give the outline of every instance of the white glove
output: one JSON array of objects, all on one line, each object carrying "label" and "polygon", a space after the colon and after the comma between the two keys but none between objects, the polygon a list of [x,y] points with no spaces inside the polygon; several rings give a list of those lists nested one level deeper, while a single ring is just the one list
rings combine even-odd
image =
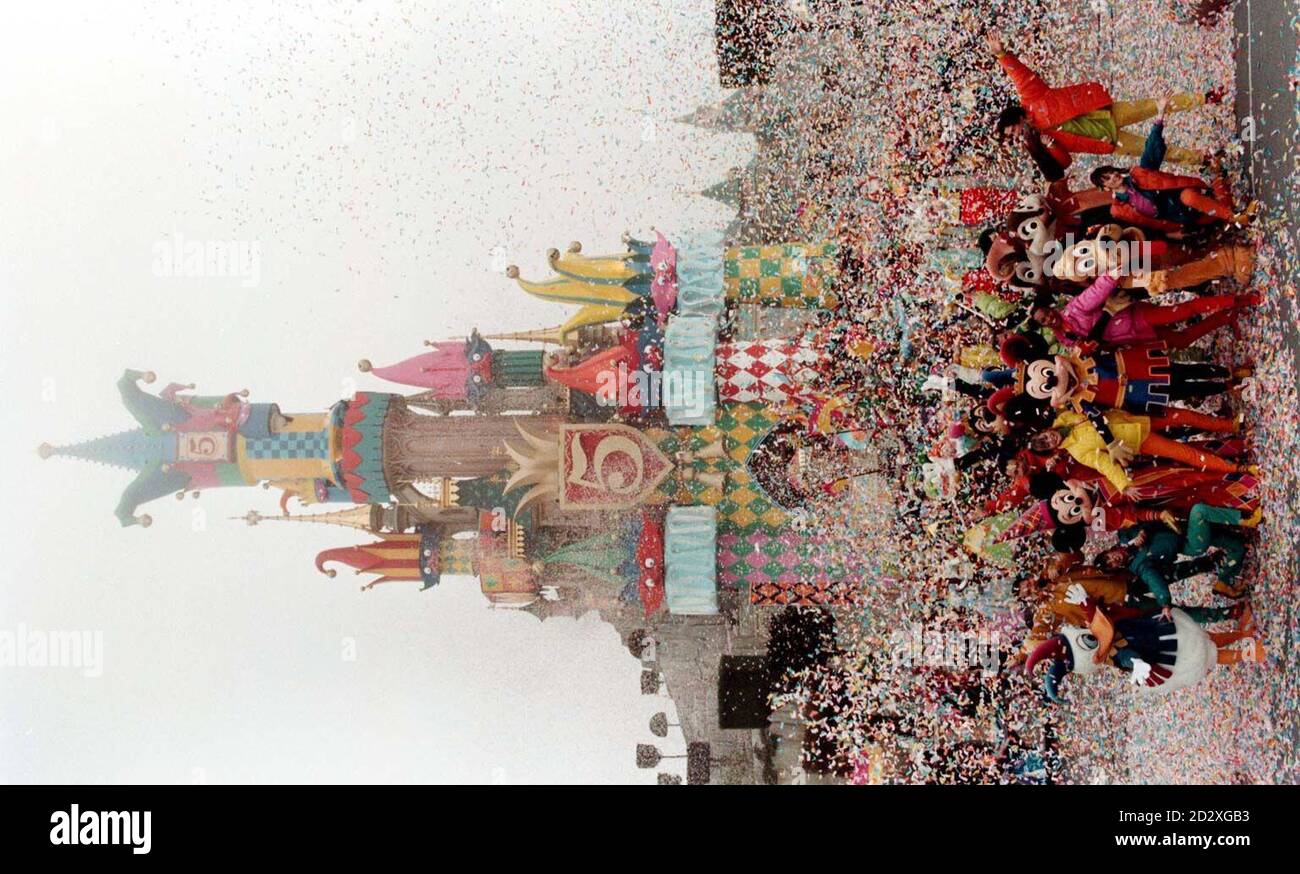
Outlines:
[{"label": "white glove", "polygon": [[1139,658],[1135,658],[1132,663],[1132,668],[1130,678],[1131,683],[1138,686],[1144,686],[1150,676],[1152,668],[1150,664]]},{"label": "white glove", "polygon": [[1081,584],[1075,583],[1066,588],[1065,599],[1066,603],[1079,606],[1085,605],[1088,600],[1088,595],[1086,590]]},{"label": "white glove", "polygon": [[1127,466],[1132,460],[1135,454],[1132,448],[1130,447],[1121,440],[1116,439],[1107,445],[1106,450],[1109,457],[1117,464],[1121,466]]}]

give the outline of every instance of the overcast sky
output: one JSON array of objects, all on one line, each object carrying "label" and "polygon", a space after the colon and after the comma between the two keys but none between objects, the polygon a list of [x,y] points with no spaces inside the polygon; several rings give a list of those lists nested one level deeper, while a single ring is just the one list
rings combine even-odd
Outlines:
[{"label": "overcast sky", "polygon": [[[286,412],[320,410],[357,388],[390,388],[355,369],[362,356],[384,364],[420,351],[422,340],[559,325],[572,310],[528,298],[501,275],[507,262],[543,277],[545,249],[581,239],[590,253],[616,249],[622,230],[721,228],[726,211],[694,193],[744,161],[749,142],[672,123],[700,103],[721,99],[712,44],[712,0],[432,0],[426,3],[165,3],[140,5],[50,2],[6,8],[0,54],[0,385],[7,407],[0,435],[7,484],[0,510],[0,634],[26,629],[103,631],[103,676],[63,668],[0,667],[0,781],[162,781],[654,781],[634,766],[634,743],[650,739],[646,720],[665,703],[639,695],[639,665],[596,617],[544,622],[488,607],[472,580],[447,577],[436,591],[391,585],[361,594],[351,573],[327,580],[311,564],[317,550],[364,540],[338,528],[230,522],[251,508],[273,514],[278,493],[236,488],[147,505],[153,527],[121,529],[112,512],[130,472],[35,455],[39,442],[67,443],[132,427],[114,387],[123,367],[148,369],[211,394],[248,388],[254,401],[277,401]],[[181,239],[256,243],[261,253],[258,280],[156,276],[155,243]]]}]

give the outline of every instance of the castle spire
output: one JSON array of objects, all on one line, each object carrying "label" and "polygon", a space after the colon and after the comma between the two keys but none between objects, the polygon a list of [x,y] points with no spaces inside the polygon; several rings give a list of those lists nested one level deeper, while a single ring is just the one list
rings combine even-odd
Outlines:
[{"label": "castle spire", "polygon": [[564,325],[553,328],[491,334],[485,335],[485,339],[553,343],[561,346],[564,341]]},{"label": "castle spire", "polygon": [[331,578],[337,575],[336,569],[326,567],[326,563],[337,562],[353,568],[356,574],[373,574],[377,577],[362,587],[362,592],[382,583],[395,582],[421,582],[421,591],[439,584],[441,571],[441,536],[437,529],[427,528],[417,533],[382,535],[380,540],[366,544],[324,550],[318,554],[315,563],[318,570]]},{"label": "castle spire", "polygon": [[255,510],[251,510],[242,517],[231,517],[243,520],[250,526],[255,526],[264,521],[302,522],[327,524],[352,528],[360,530],[371,531],[373,526],[372,505],[359,505],[331,512],[300,514],[288,514],[265,516]]},{"label": "castle spire", "polygon": [[155,382],[154,372],[127,369],[117,383],[123,405],[139,425],[134,429],[62,447],[44,443],[38,449],[41,458],[70,457],[136,471],[136,478],[127,486],[114,513],[123,526],[149,526],[151,517],[136,512],[140,504],[180,492],[220,486],[246,485],[289,475],[328,478],[332,473],[329,432],[331,426],[322,413],[285,417],[274,404],[247,402],[247,390],[212,396],[192,394],[193,384],[172,383],[155,395],[139,385]]},{"label": "castle spire", "polygon": [[510,265],[506,272],[507,276],[516,281],[523,290],[531,295],[547,301],[579,305],[600,304],[617,307],[621,311],[626,305],[639,297],[637,293],[619,284],[606,284],[565,277],[557,277],[541,282],[522,279],[518,266]]}]

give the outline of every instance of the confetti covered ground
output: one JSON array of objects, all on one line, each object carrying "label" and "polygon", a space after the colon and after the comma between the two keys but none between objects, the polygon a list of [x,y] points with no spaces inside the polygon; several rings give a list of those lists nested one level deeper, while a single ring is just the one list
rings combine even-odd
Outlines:
[{"label": "confetti covered ground", "polygon": [[[1300,402],[1297,397],[1296,204],[1294,161],[1297,20],[1295,3],[1241,3],[1214,22],[1196,21],[1192,4],[1165,0],[1022,2],[870,2],[845,5],[840,26],[791,35],[753,109],[762,120],[750,218],[762,234],[832,235],[862,252],[868,269],[858,314],[885,346],[870,379],[885,387],[876,413],[895,457],[923,454],[946,420],[919,387],[925,376],[953,364],[955,350],[980,330],[947,295],[928,252],[945,245],[926,206],[945,180],[972,180],[1036,191],[1040,184],[1023,154],[995,143],[990,125],[1011,89],[982,43],[990,29],[1052,85],[1096,79],[1121,98],[1226,89],[1226,100],[1170,120],[1169,139],[1201,150],[1222,149],[1239,197],[1256,196],[1264,208],[1251,233],[1261,258],[1252,284],[1267,301],[1203,347],[1205,356],[1231,365],[1254,364],[1257,374],[1242,399],[1264,485],[1264,521],[1252,535],[1245,575],[1268,657],[1263,663],[1218,669],[1203,684],[1160,700],[1139,699],[1117,672],[1070,684],[1068,708],[1049,708],[1020,678],[1004,674],[955,687],[938,671],[898,668],[899,635],[917,629],[1008,640],[1024,634],[1011,571],[970,563],[960,546],[979,492],[966,482],[951,503],[924,498],[906,473],[859,483],[851,500],[821,511],[826,545],[870,581],[861,613],[840,632],[846,649],[833,678],[810,681],[803,694],[833,713],[820,725],[856,781],[948,782],[1006,780],[1006,770],[989,764],[1009,734],[1061,752],[1059,779],[1072,782],[1289,783],[1297,780],[1296,746],[1300,740],[1295,586],[1300,519]],[[1175,599],[1182,604],[1217,604],[1208,574],[1177,584]],[[885,504],[895,509],[893,525],[864,525]],[[1084,185],[1093,161],[1084,158],[1070,170]],[[1018,560],[1027,568],[1041,556],[1022,546]]]}]

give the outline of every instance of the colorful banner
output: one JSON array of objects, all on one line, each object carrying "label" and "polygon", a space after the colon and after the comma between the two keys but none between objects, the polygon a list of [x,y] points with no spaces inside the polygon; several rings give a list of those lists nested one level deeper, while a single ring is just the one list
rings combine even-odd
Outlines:
[{"label": "colorful banner", "polygon": [[639,431],[629,426],[616,424],[565,424],[561,431],[561,480],[558,500],[563,509],[627,509],[641,504],[672,471],[673,463],[658,447]]}]

